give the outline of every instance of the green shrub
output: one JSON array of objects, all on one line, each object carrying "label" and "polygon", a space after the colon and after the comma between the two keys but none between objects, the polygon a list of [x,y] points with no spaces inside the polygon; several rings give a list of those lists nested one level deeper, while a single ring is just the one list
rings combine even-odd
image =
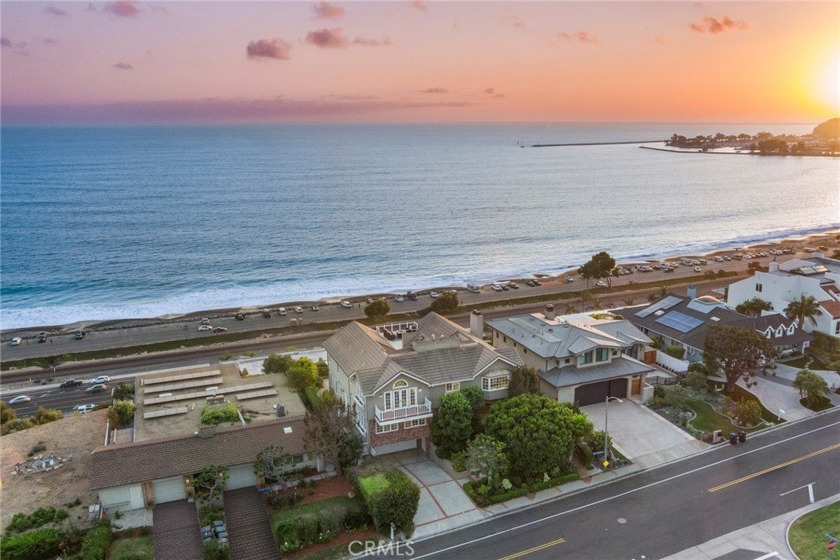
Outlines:
[{"label": "green shrub", "polygon": [[21,532],[40,527],[48,523],[57,523],[65,519],[69,516],[68,512],[64,509],[58,509],[51,507],[46,508],[39,508],[31,514],[16,513],[12,518],[7,528],[7,532]]},{"label": "green shrub", "polygon": [[229,560],[229,546],[225,543],[219,543],[215,538],[203,544],[203,556],[204,560]]},{"label": "green shrub", "polygon": [[354,501],[354,503],[346,510],[343,521],[344,528],[348,530],[359,529],[368,525],[370,521],[370,517],[363,504],[358,501]]},{"label": "green shrub", "polygon": [[322,378],[329,378],[329,368],[328,363],[320,359],[316,364],[318,375]]},{"label": "green shrub", "polygon": [[735,411],[735,415],[741,425],[746,426],[751,426],[756,424],[760,420],[762,413],[761,405],[756,401],[749,399],[742,399],[738,404]]},{"label": "green shrub", "polygon": [[128,400],[114,400],[108,410],[108,418],[112,426],[119,427],[124,427],[129,426],[132,424],[136,407],[134,403]]},{"label": "green shrub", "polygon": [[655,385],[654,388],[653,394],[654,398],[663,399],[665,395],[665,389],[663,386],[659,385]]},{"label": "green shrub", "polygon": [[587,467],[591,465],[594,460],[594,454],[592,448],[585,442],[578,442],[575,447],[575,451],[579,460],[581,464]]},{"label": "green shrub", "polygon": [[400,470],[395,468],[373,476],[360,479],[359,483],[365,503],[378,530],[385,532],[389,530],[392,522],[397,529],[408,533],[413,527],[412,522],[418,507],[420,495],[420,489]]},{"label": "green shrub", "polygon": [[109,524],[103,523],[91,530],[85,535],[81,551],[82,560],[105,560],[112,538],[112,531]]},{"label": "green shrub", "polygon": [[703,371],[693,370],[682,380],[682,384],[698,391],[706,391],[707,387],[707,380],[706,373]]},{"label": "green shrub", "polygon": [[670,356],[679,359],[683,359],[685,352],[685,347],[678,345],[670,345],[665,348],[665,353]]},{"label": "green shrub", "polygon": [[297,519],[296,530],[298,539],[303,546],[308,546],[317,542],[319,533],[321,529],[321,519],[315,515],[302,515]]},{"label": "green shrub", "polygon": [[36,422],[31,418],[14,418],[2,424],[2,429],[0,429],[0,434],[4,435],[28,429],[34,426]]},{"label": "green shrub", "polygon": [[688,367],[688,373],[698,372],[698,371],[704,374],[708,373],[707,372],[707,368],[703,362],[691,362]]},{"label": "green shrub", "polygon": [[216,425],[227,422],[235,422],[239,420],[238,409],[234,403],[228,403],[223,405],[205,405],[202,410],[201,417],[202,424]]},{"label": "green shrub", "polygon": [[54,558],[61,554],[60,542],[61,534],[57,528],[45,528],[3,538],[0,542],[1,557],[5,560],[46,560]]},{"label": "green shrub", "polygon": [[465,463],[466,455],[466,451],[460,451],[453,454],[452,455],[450,460],[453,468],[456,472],[464,472],[466,469]]},{"label": "green shrub", "polygon": [[206,525],[210,524],[214,521],[220,520],[223,521],[225,520],[224,512],[222,507],[215,505],[205,505],[200,508],[201,525]]},{"label": "green shrub", "polygon": [[579,473],[574,472],[562,476],[553,478],[546,481],[534,483],[529,486],[530,492],[536,492],[570,482],[579,479],[580,477]]}]

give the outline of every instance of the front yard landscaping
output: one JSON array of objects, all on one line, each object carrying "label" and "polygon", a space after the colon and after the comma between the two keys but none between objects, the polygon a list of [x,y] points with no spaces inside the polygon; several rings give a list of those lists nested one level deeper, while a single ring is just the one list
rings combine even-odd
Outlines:
[{"label": "front yard landscaping", "polygon": [[345,543],[366,536],[370,536],[367,530],[370,520],[363,502],[359,498],[336,497],[292,507],[275,512],[271,517],[272,532],[283,556],[314,545],[329,543],[337,538]]},{"label": "front yard landscaping", "polygon": [[840,510],[840,501],[811,512],[797,519],[790,527],[788,535],[791,548],[801,560],[812,560],[833,558],[836,554],[836,549],[833,553],[827,549],[829,541],[825,533],[831,534],[834,538],[840,538]]},{"label": "front yard landscaping", "polygon": [[142,560],[144,559],[153,560],[154,556],[154,545],[152,536],[144,536],[142,537],[118,539],[112,545],[110,551],[110,560]]}]

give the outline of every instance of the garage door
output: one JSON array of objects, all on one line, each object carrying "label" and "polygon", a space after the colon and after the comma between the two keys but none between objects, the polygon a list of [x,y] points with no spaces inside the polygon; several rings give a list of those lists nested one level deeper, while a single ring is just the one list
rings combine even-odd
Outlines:
[{"label": "garage door", "polygon": [[153,482],[155,502],[157,504],[186,499],[184,481],[182,476],[176,478],[157,481]]},{"label": "garage door", "polygon": [[227,490],[233,490],[248,487],[253,487],[256,485],[256,481],[253,464],[250,464],[229,468],[229,477],[224,488]]},{"label": "garage door", "polygon": [[418,447],[417,440],[408,440],[410,441],[405,441],[387,445],[383,445],[372,449],[372,453],[375,455],[380,455],[407,450],[415,449]]},{"label": "garage door", "polygon": [[575,400],[579,406],[585,406],[605,401],[608,396],[623,398],[627,396],[627,379],[621,378],[583,385],[575,389]]}]

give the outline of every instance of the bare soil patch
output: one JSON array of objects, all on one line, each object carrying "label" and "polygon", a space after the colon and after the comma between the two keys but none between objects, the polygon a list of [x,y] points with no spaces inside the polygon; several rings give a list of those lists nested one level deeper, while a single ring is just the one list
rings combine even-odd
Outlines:
[{"label": "bare soil patch", "polygon": [[[89,489],[89,482],[92,451],[103,444],[107,410],[101,410],[82,415],[75,415],[47,424],[4,436],[0,440],[0,500],[2,507],[1,523],[4,528],[15,513],[30,513],[40,507],[60,507],[79,498],[82,504],[68,509],[71,522],[84,526],[87,522],[87,506],[97,502],[96,494]],[[46,449],[38,455],[58,455],[62,457],[73,456],[61,469],[44,472],[14,475],[15,465],[26,458],[31,449],[42,442]]]}]

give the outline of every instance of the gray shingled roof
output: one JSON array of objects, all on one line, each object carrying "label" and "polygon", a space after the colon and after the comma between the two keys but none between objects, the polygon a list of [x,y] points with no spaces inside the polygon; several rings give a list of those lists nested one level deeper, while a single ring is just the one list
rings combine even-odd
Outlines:
[{"label": "gray shingled roof", "polygon": [[[218,428],[213,437],[183,436],[156,440],[112,445],[98,448],[92,453],[92,465],[90,479],[90,489],[95,490],[197,473],[210,464],[234,466],[253,462],[261,450],[271,445],[281,444],[287,453],[294,455],[305,453],[303,440],[305,429],[302,415],[249,426],[230,428]],[[283,430],[287,427],[292,427],[292,433],[288,434]]]},{"label": "gray shingled roof", "polygon": [[[384,341],[374,340],[371,346],[371,336],[379,337],[374,331],[365,327],[351,329],[353,322],[328,339],[324,345],[332,357],[349,376],[355,373],[363,393],[369,395],[402,372],[426,382],[430,386],[456,381],[469,380],[495,360],[502,359],[515,365],[522,363],[515,351],[498,351],[482,340],[472,335],[454,323],[435,313],[429,313],[417,322],[417,331],[403,336],[403,350],[396,350]],[[369,351],[373,356],[358,356]],[[389,346],[385,351],[378,349],[383,345]]]},{"label": "gray shingled roof", "polygon": [[558,388],[563,387],[595,382],[614,378],[654,371],[651,367],[637,360],[622,355],[614,358],[611,362],[600,365],[578,368],[573,365],[553,368],[547,372],[538,371],[539,375],[553,386]]},{"label": "gray shingled roof", "polygon": [[568,321],[550,321],[537,314],[489,320],[487,324],[492,328],[543,358],[564,358],[599,347],[626,348],[637,342],[651,342],[644,334],[627,321],[621,320],[576,321],[572,319]]},{"label": "gray shingled roof", "polygon": [[668,296],[679,298],[680,302],[668,308],[665,313],[676,311],[703,322],[698,326],[685,333],[667,326],[656,321],[663,315],[652,313],[643,318],[636,315],[640,310],[639,306],[613,310],[617,314],[622,316],[638,327],[647,328],[649,332],[659,334],[703,351],[705,336],[708,325],[713,324],[730,324],[737,323],[743,320],[745,316],[723,306],[704,306],[691,305],[691,299],[669,294]]},{"label": "gray shingled roof", "polygon": [[[796,323],[781,314],[775,313],[758,317],[745,317],[740,323],[733,323],[733,326],[740,326],[752,328],[764,336],[767,327],[772,327],[774,332],[769,340],[773,346],[783,346],[791,344],[799,348],[804,342],[813,340],[813,335],[807,332],[795,325],[793,335],[787,334],[787,330],[791,324]],[[775,332],[779,326],[783,326],[784,330],[783,336],[777,338]]]}]

